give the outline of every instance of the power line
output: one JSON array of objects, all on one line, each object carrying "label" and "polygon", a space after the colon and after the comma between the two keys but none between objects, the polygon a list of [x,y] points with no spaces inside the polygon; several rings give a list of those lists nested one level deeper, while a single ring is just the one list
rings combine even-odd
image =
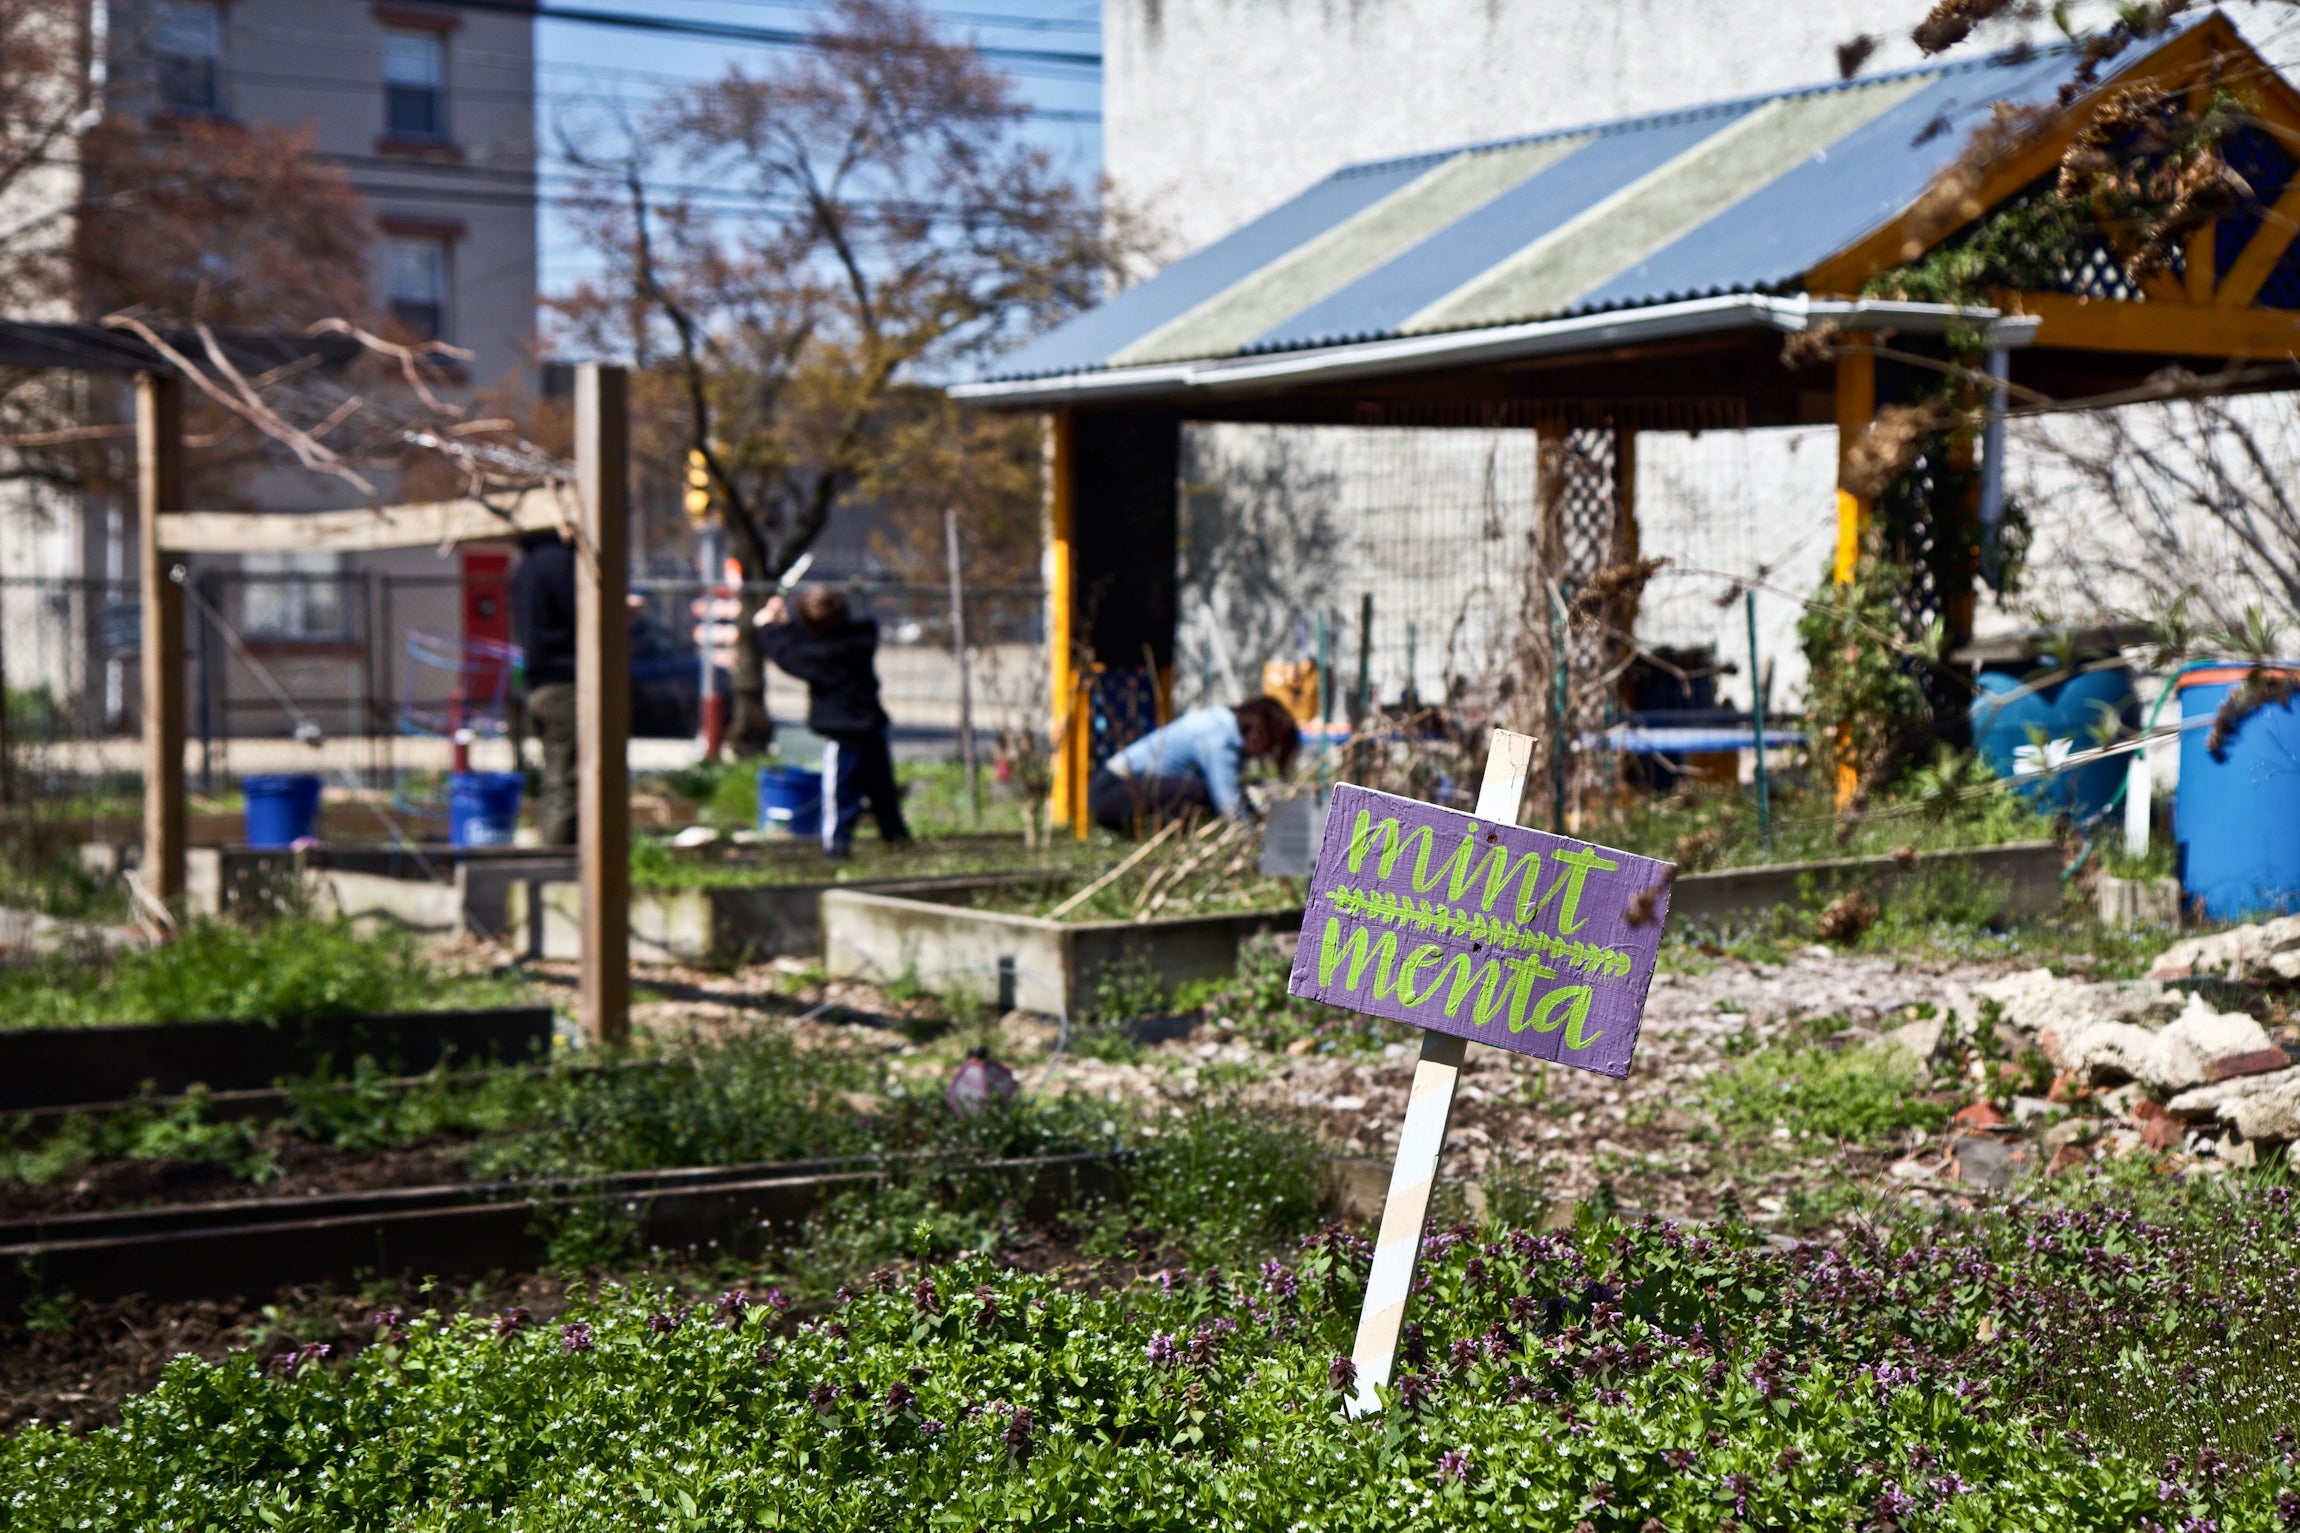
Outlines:
[{"label": "power line", "polygon": [[[700,38],[768,47],[836,49],[847,45],[819,34],[779,28],[585,8],[541,6],[517,0],[440,0],[444,4],[459,9],[484,13],[515,15],[534,21],[551,21]],[[1100,70],[1104,59],[1099,51],[1093,53],[975,44],[971,50],[984,57],[1012,63],[1027,63]]]},{"label": "power line", "polygon": [[[374,95],[380,104],[382,96],[382,82],[235,67],[229,71],[229,79],[304,87],[312,90]],[[450,100],[477,99],[513,101],[543,97],[578,98],[583,94],[572,87],[547,87],[536,90],[459,85],[449,89]],[[711,82],[706,79],[640,71],[614,70],[587,70],[572,66],[538,66],[538,70],[566,74],[605,74],[638,83],[657,82],[666,87],[703,85]],[[1024,107],[1024,114],[1036,120],[1079,123],[1099,123],[1102,117],[1098,111]]]},{"label": "power line", "polygon": [[[971,12],[951,11],[930,7],[936,19],[960,25],[979,25],[993,28],[1023,31],[1064,31],[1099,34],[1100,22],[1066,17],[1028,16],[1012,13]],[[803,14],[818,13],[818,8],[801,0],[716,0],[722,4],[740,4]]]}]

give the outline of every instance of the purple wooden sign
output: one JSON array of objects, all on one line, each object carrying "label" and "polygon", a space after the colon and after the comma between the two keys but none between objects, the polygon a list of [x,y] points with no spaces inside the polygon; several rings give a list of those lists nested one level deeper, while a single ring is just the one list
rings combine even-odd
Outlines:
[{"label": "purple wooden sign", "polygon": [[1674,865],[1346,784],[1333,791],[1289,985],[1290,993],[1615,1077],[1628,1071],[1660,943]]}]

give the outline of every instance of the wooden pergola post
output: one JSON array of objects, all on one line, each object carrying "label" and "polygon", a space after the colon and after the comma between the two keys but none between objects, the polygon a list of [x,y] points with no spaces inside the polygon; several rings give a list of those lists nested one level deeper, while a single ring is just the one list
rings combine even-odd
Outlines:
[{"label": "wooden pergola post", "polygon": [[576,456],[581,512],[577,566],[577,665],[578,833],[581,894],[580,1017],[586,1038],[594,1044],[621,1043],[629,1034],[629,852],[628,837],[629,637],[627,543],[628,447],[627,376],[622,368],[587,363],[577,370],[575,408]]},{"label": "wooden pergola post", "polygon": [[171,906],[182,898],[186,886],[184,601],[182,589],[170,577],[170,559],[161,539],[162,515],[182,509],[184,500],[181,381],[172,374],[146,372],[137,377],[137,414],[141,676],[144,785],[144,841],[140,875],[151,897]]},{"label": "wooden pergola post", "polygon": [[1836,494],[1837,532],[1833,573],[1836,584],[1851,584],[1856,576],[1861,547],[1873,510],[1872,500],[1845,487],[1844,477],[1853,448],[1874,418],[1876,402],[1875,359],[1872,337],[1863,331],[1842,336],[1835,363],[1835,410],[1839,476]]},{"label": "wooden pergola post", "polygon": [[1084,695],[1085,682],[1078,665],[1077,553],[1075,539],[1076,444],[1074,418],[1066,411],[1045,417],[1045,488],[1047,536],[1047,640],[1050,664],[1050,826],[1070,826],[1077,838],[1085,838],[1091,822],[1086,803],[1088,721]]}]

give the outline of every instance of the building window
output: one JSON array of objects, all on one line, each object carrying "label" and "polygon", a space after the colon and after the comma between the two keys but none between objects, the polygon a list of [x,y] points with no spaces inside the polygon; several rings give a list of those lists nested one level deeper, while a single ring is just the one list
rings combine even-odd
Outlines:
[{"label": "building window", "polygon": [[216,115],[222,111],[221,80],[222,39],[219,12],[214,4],[166,0],[156,8],[152,40],[156,95],[166,111],[187,115]]},{"label": "building window", "polygon": [[440,238],[395,236],[385,240],[385,280],[387,309],[399,327],[420,340],[445,339],[448,333],[446,241]]},{"label": "building window", "polygon": [[445,38],[431,30],[391,29],[385,33],[384,74],[387,138],[440,142],[447,137],[445,93]]},{"label": "building window", "polygon": [[322,551],[284,551],[242,554],[244,628],[250,637],[280,640],[339,640],[346,635],[340,554]]}]

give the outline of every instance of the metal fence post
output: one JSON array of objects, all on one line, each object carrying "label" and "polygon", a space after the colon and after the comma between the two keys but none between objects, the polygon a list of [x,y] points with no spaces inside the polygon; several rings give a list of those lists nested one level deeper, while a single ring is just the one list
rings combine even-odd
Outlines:
[{"label": "metal fence post", "polygon": [[945,522],[949,575],[949,591],[954,652],[958,669],[958,729],[961,757],[968,784],[971,818],[979,825],[982,810],[980,774],[973,728],[971,666],[965,619],[964,588],[957,511],[946,507]]}]

